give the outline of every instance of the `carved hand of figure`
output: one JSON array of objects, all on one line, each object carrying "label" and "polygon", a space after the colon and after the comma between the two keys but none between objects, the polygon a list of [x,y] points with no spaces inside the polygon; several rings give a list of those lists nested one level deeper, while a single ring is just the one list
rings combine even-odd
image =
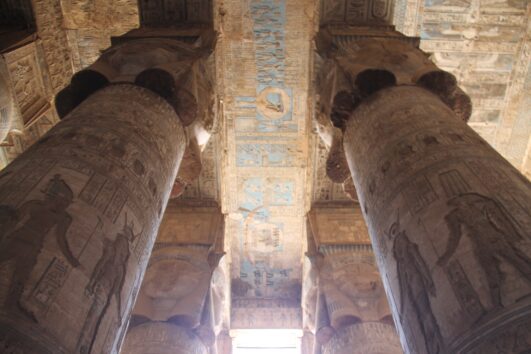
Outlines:
[{"label": "carved hand of figure", "polygon": [[[19,218],[19,215],[15,209],[7,205],[0,205],[0,236],[7,234],[10,229],[15,225]],[[1,237],[0,240],[1,242]]]},{"label": "carved hand of figure", "polygon": [[84,290],[86,296],[89,297],[93,296],[95,292],[95,285],[96,285],[91,279],[85,288],[85,292]]},{"label": "carved hand of figure", "polygon": [[448,262],[451,256],[450,254],[446,253],[438,259],[437,264],[439,266],[445,266]]},{"label": "carved hand of figure", "polygon": [[122,318],[121,303],[119,302],[116,307],[117,307],[117,312],[119,324],[120,328],[122,325]]},{"label": "carved hand of figure", "polygon": [[[122,304],[120,290],[118,290],[115,294],[116,300],[116,304],[118,319],[120,322],[120,327],[122,323]],[[123,280],[122,282],[119,289],[122,289],[123,287]]]},{"label": "carved hand of figure", "polygon": [[67,214],[65,213],[60,221],[57,226],[56,233],[56,238],[60,249],[67,260],[73,267],[79,267],[80,263],[76,257],[73,254],[68,243],[67,236],[67,232],[72,222],[72,218]]},{"label": "carved hand of figure", "polygon": [[434,284],[431,280],[430,282],[429,280],[427,288],[429,294],[434,297],[436,296],[436,289]]},{"label": "carved hand of figure", "polygon": [[74,267],[79,267],[80,265],[80,263],[77,258],[76,258],[71,254],[70,254],[66,256],[66,257],[69,263]]},{"label": "carved hand of figure", "polygon": [[441,256],[437,262],[437,266],[443,266],[447,264],[449,260],[456,250],[462,235],[461,230],[461,222],[458,210],[454,210],[447,215],[446,215],[445,219],[449,232],[449,237],[445,253]]}]

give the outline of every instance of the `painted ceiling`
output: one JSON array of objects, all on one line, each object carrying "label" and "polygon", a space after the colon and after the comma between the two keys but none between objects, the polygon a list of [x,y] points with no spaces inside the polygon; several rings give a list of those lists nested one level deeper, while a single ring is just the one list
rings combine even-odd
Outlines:
[{"label": "painted ceiling", "polygon": [[[222,108],[220,125],[203,153],[203,170],[198,180],[187,189],[181,198],[187,203],[197,205],[218,202],[226,215],[226,243],[232,283],[232,328],[258,328],[262,326],[301,327],[300,298],[303,253],[305,249],[305,216],[313,204],[333,203],[340,206],[349,202],[340,185],[332,183],[324,173],[325,149],[314,132],[311,122],[312,104],[313,35],[317,29],[319,13],[325,13],[329,22],[349,21],[359,0],[329,0],[322,6],[315,0],[218,0],[213,3],[208,0],[139,0],[119,0],[115,1],[63,0],[55,7],[47,6],[45,0],[37,0],[36,5],[47,9],[35,13],[37,24],[63,23],[70,57],[76,71],[92,63],[109,44],[110,35],[119,35],[139,25],[139,20],[152,25],[197,23],[212,24],[220,35],[215,55],[219,103]],[[455,74],[460,84],[473,100],[474,112],[470,125],[519,169],[531,177],[531,43],[531,5],[525,0],[396,0],[392,11],[397,29],[408,35],[422,37],[421,46],[440,67]]]},{"label": "painted ceiling", "polygon": [[308,71],[311,47],[313,7],[311,1],[301,1],[296,5],[282,0],[252,0],[245,4],[238,0],[223,3],[223,16],[218,19],[221,39],[217,49],[218,69],[223,75],[224,119],[224,139],[225,147],[222,204],[228,214],[227,227],[231,239],[232,317],[231,328],[252,328],[275,325],[294,328],[301,327],[300,300],[305,214],[309,206],[305,196],[307,191],[308,139],[311,127],[308,122],[307,94],[310,83]]}]

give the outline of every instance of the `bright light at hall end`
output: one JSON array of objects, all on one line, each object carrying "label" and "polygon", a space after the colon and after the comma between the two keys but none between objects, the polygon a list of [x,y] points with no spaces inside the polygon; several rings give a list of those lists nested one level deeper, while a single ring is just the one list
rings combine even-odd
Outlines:
[{"label": "bright light at hall end", "polygon": [[244,330],[231,330],[230,334],[233,339],[233,354],[301,354],[301,338],[303,334],[302,330],[286,329],[248,329]]}]

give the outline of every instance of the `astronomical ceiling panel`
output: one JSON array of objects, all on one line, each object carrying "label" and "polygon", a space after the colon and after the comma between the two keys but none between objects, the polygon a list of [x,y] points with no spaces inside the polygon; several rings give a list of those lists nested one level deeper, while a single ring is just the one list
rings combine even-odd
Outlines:
[{"label": "astronomical ceiling panel", "polygon": [[524,168],[531,131],[531,119],[528,102],[531,97],[530,89],[525,89],[527,75],[531,58],[531,4],[525,0],[397,0],[395,11],[395,22],[398,29],[409,35],[416,35],[422,37],[421,48],[425,51],[432,54],[432,58],[438,66],[453,73],[457,77],[459,84],[471,97],[473,104],[473,113],[469,124],[514,165],[525,172]]},{"label": "astronomical ceiling panel", "polygon": [[246,2],[232,0],[224,3],[219,20],[222,34],[217,48],[219,61],[218,68],[224,73],[225,137],[224,143],[227,150],[224,172],[223,205],[228,215],[227,228],[232,244],[232,328],[258,328],[262,327],[297,328],[301,327],[300,298],[302,257],[305,228],[304,217],[308,207],[305,203],[309,126],[307,114],[307,95],[309,84],[309,57],[312,28],[313,2],[306,0],[253,0]]}]

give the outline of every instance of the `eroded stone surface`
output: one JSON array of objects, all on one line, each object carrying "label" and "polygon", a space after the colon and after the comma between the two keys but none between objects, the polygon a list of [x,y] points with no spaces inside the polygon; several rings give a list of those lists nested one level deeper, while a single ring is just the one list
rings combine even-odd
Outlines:
[{"label": "eroded stone surface", "polygon": [[162,99],[146,89],[122,83],[103,89],[91,96],[34,146],[0,173],[0,228],[1,240],[0,265],[3,275],[0,285],[2,340],[6,347],[26,353],[116,353],[124,333],[126,322],[139,286],[185,145],[184,131],[173,109]]},{"label": "eroded stone surface", "polygon": [[377,322],[365,322],[345,327],[339,330],[335,335],[327,344],[323,346],[322,353],[327,354],[401,354],[402,352],[395,328],[392,324]]},{"label": "eroded stone surface", "polygon": [[381,272],[404,346],[411,353],[469,352],[487,346],[486,341],[496,346],[503,345],[491,335],[505,331],[518,341],[527,340],[526,334],[518,330],[517,323],[529,315],[531,245],[529,241],[531,190],[529,182],[447,107],[439,98],[423,88],[402,86],[380,91],[359,106],[349,119],[344,142],[347,158],[374,245]]},{"label": "eroded stone surface", "polygon": [[218,46],[217,59],[223,69],[219,71],[219,83],[223,85],[224,102],[223,155],[222,204],[229,215],[227,226],[232,252],[231,274],[232,282],[232,305],[231,324],[236,328],[300,328],[302,320],[300,304],[302,243],[304,239],[305,215],[309,205],[306,199],[308,168],[308,139],[311,128],[307,119],[307,94],[310,83],[308,71],[315,17],[313,1],[286,1],[254,0],[244,3],[238,0],[231,0],[215,6],[219,30],[223,35]]},{"label": "eroded stone surface", "polygon": [[199,326],[211,278],[211,271],[207,259],[208,247],[186,248],[188,247],[167,246],[169,247],[157,247],[153,252],[142,283],[142,287],[135,306],[134,315],[146,317],[153,321],[170,321],[186,326],[192,329]]},{"label": "eroded stone surface", "polygon": [[0,61],[0,75],[5,83],[3,89],[3,101],[0,105],[0,126],[4,126],[0,130],[0,167],[6,165],[18,156],[49,130],[59,120],[51,104],[53,97],[53,91],[49,80],[50,72],[46,64],[42,49],[42,42],[36,39],[35,35],[27,34],[20,46],[14,46],[3,51]]},{"label": "eroded stone surface", "polygon": [[[223,216],[217,207],[184,207],[171,202],[166,211],[140,290],[132,315],[124,346],[135,353],[140,349],[133,349],[140,333],[149,337],[151,332],[135,327],[152,328],[166,324],[166,328],[179,327],[179,331],[190,334],[190,341],[201,341],[196,346],[203,348],[212,348],[215,343],[216,337],[222,330],[228,330],[228,322],[225,316],[228,292],[226,265],[220,263],[220,259],[223,255]],[[166,354],[173,353],[174,339],[162,335],[157,337],[157,353]]]},{"label": "eroded stone surface", "polygon": [[131,329],[122,349],[122,353],[133,354],[143,354],[147,353],[158,354],[166,354],[170,353],[177,354],[208,354],[208,349],[200,340],[197,335],[190,330],[180,326],[165,322],[150,322],[138,326]]},{"label": "eroded stone surface", "polygon": [[61,7],[61,0],[32,0],[33,10],[34,11],[38,34],[41,39],[44,52],[45,61],[49,72],[49,78],[53,94],[55,94],[65,86],[67,85],[69,79],[73,73],[73,71],[67,37],[66,33],[62,27],[64,19]]}]

